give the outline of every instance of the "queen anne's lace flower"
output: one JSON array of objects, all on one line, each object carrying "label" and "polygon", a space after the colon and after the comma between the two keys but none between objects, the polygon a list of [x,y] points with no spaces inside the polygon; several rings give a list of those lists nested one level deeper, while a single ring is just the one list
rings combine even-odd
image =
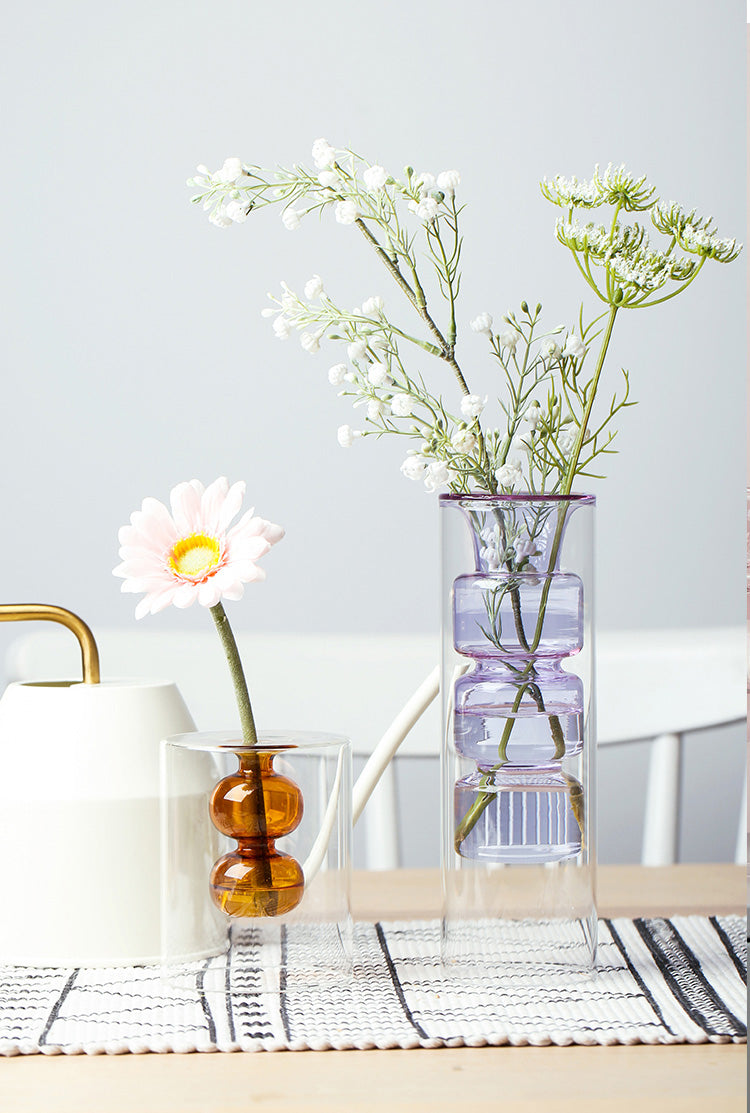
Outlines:
[{"label": "queen anne's lace flower", "polygon": [[251,508],[233,527],[232,522],[240,510],[245,491],[244,481],[231,485],[222,476],[206,488],[197,480],[179,484],[170,493],[171,512],[156,498],[144,498],[141,509],[131,514],[130,523],[119,531],[121,563],[114,569],[114,575],[123,578],[122,591],[145,595],[135,608],[136,619],[159,612],[171,604],[183,609],[197,601],[202,606],[213,607],[223,598],[236,600],[242,597],[245,583],[265,579],[265,573],[256,563],[285,534],[282,528],[256,516]]}]

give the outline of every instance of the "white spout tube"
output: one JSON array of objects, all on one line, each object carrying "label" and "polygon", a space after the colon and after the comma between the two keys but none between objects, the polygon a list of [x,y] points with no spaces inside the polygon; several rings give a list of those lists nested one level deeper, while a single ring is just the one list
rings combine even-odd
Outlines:
[{"label": "white spout tube", "polygon": [[[389,763],[410,731],[438,694],[440,683],[440,667],[436,666],[412,695],[381,738],[368,759],[354,787],[352,797],[353,824],[358,821],[371,794]],[[306,886],[310,883],[322,864],[335,819],[341,779],[341,769],[339,765],[320,832],[303,867]],[[454,679],[465,671],[468,665],[459,665],[454,672]]]},{"label": "white spout tube", "polygon": [[439,691],[440,669],[436,666],[410,698],[379,741],[366,763],[354,787],[353,794],[353,823],[357,822],[374,788],[388,764],[412,728],[437,695]]}]

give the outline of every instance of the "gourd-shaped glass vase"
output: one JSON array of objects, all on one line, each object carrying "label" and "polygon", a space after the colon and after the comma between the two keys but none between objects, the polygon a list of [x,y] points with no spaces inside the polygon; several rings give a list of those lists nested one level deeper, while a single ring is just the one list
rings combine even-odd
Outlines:
[{"label": "gourd-shaped glass vase", "polygon": [[209,881],[212,900],[221,911],[232,917],[257,917],[282,915],[299,905],[304,892],[304,876],[301,866],[292,856],[277,851],[275,841],[295,830],[301,821],[303,810],[302,793],[295,783],[273,769],[273,760],[279,750],[265,751],[259,747],[238,753],[239,770],[234,774],[223,778],[215,787],[210,799],[209,810],[212,823],[223,834],[238,841],[236,849],[224,855],[214,864]]},{"label": "gourd-shaped glass vase", "polygon": [[[593,637],[591,618],[592,497],[545,498],[534,496],[441,496],[443,540],[443,697],[444,701],[443,820],[443,864],[447,907],[443,941],[466,920],[516,921],[532,916],[550,921],[569,918],[583,924],[592,959],[595,934],[593,891],[593,756],[591,672]],[[528,893],[516,909],[508,891],[517,890],[521,878],[506,874],[504,886],[496,867],[525,867]],[[551,876],[550,868],[577,869],[576,894]],[[544,867],[538,877],[529,867]]]}]

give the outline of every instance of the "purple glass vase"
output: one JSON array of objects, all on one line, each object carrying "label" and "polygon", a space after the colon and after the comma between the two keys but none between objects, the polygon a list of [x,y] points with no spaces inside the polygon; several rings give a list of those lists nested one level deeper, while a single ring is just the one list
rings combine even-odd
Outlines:
[{"label": "purple glass vase", "polygon": [[[595,932],[593,900],[593,788],[591,572],[594,498],[589,496],[547,497],[536,496],[446,495],[440,497],[443,546],[443,866],[447,907],[443,938],[449,937],[455,921],[465,925],[467,916],[503,920],[508,910],[497,880],[498,867],[523,867],[539,873],[539,894],[530,880],[530,907],[551,917],[586,925],[581,935],[591,957]],[[551,870],[576,876],[577,897],[552,880]]]}]

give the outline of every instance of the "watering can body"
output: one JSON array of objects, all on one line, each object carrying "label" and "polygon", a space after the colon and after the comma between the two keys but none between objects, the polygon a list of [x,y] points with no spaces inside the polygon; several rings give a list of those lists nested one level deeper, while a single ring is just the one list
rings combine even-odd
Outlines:
[{"label": "watering can body", "polygon": [[127,964],[158,961],[160,949],[159,742],[170,733],[195,729],[193,721],[174,683],[163,681],[121,680],[95,684],[60,682],[9,685],[0,701],[0,962],[39,966]]}]

